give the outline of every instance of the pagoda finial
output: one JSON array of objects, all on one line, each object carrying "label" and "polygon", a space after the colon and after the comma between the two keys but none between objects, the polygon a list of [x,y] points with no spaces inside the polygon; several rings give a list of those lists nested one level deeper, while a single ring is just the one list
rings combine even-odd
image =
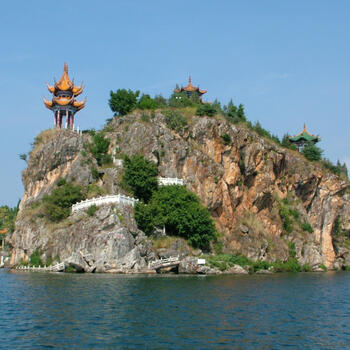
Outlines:
[{"label": "pagoda finial", "polygon": [[64,62],[64,72],[68,74],[68,66],[66,62]]},{"label": "pagoda finial", "polygon": [[308,131],[306,129],[306,123],[304,123],[303,133],[304,132]]},{"label": "pagoda finial", "polygon": [[191,75],[189,75],[189,84],[191,84],[192,78],[191,80]]}]

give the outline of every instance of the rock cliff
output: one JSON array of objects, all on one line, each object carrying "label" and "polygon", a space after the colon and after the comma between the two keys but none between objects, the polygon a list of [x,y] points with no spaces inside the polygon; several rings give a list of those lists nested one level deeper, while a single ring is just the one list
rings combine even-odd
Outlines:
[{"label": "rock cliff", "polygon": [[[242,126],[232,124],[222,118],[204,117],[188,117],[188,124],[184,127],[173,130],[162,113],[142,114],[136,112],[130,116],[114,118],[105,129],[106,135],[111,141],[109,153],[114,157],[139,153],[157,163],[160,176],[182,178],[188,188],[199,196],[203,204],[208,207],[216,223],[223,245],[223,251],[243,254],[253,260],[286,261],[292,253],[302,265],[306,264],[316,271],[321,266],[338,269],[350,264],[350,243],[347,233],[350,229],[348,183],[315,163],[309,162],[299,153],[282,148]],[[11,239],[13,265],[26,259],[36,248],[51,256],[57,255],[62,259],[76,259],[87,256],[85,270],[107,271],[141,270],[155,257],[150,242],[136,227],[130,209],[122,215],[129,218],[122,224],[113,209],[101,208],[92,219],[85,213],[72,214],[68,219],[67,227],[49,227],[45,220],[35,213],[34,204],[53,189],[61,176],[82,185],[96,184],[104,193],[123,193],[120,183],[122,167],[118,165],[107,167],[97,167],[96,161],[85,150],[90,137],[87,133],[82,136],[67,130],[49,130],[36,141],[23,177],[25,190],[16,224],[16,230]],[[99,172],[98,180],[92,174],[92,168],[97,168]]]}]

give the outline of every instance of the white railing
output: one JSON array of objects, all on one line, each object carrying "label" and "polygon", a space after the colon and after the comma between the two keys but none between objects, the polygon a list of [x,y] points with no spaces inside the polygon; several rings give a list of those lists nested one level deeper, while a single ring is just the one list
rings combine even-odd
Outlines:
[{"label": "white railing", "polygon": [[17,270],[28,271],[42,271],[42,272],[46,271],[53,272],[57,272],[64,271],[65,267],[65,263],[63,262],[61,263],[57,263],[56,265],[46,266],[17,266],[16,268]]},{"label": "white railing", "polygon": [[113,204],[129,205],[134,206],[135,204],[138,200],[137,199],[126,196],[119,194],[117,195],[108,195],[103,197],[99,197],[85,200],[77,203],[72,206],[72,212],[85,209],[88,208],[93,205],[99,206]]},{"label": "white railing", "polygon": [[179,256],[175,256],[177,257],[171,257],[163,259],[161,259],[154,261],[150,264],[150,268],[155,269],[157,269],[161,267],[165,267],[173,265],[175,265],[179,264]]},{"label": "white railing", "polygon": [[162,177],[158,177],[158,182],[160,186],[175,185],[184,185],[184,181],[183,179],[175,178],[171,178],[165,177],[167,178]]}]

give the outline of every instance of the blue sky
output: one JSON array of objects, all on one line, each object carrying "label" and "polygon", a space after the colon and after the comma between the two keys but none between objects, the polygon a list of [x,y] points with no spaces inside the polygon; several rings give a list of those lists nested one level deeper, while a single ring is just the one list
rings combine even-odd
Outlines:
[{"label": "blue sky", "polygon": [[293,134],[300,132],[305,121],[309,131],[322,137],[321,147],[332,161],[341,160],[350,165],[349,111],[350,107],[350,23],[349,19],[350,1],[299,0],[289,1],[212,1],[204,0],[183,1],[145,0],[131,1],[14,1],[2,3],[0,27],[0,115],[1,127],[0,150],[1,167],[0,176],[0,205],[15,205],[22,195],[21,170],[26,166],[18,155],[29,151],[34,137],[42,130],[53,127],[52,113],[43,106],[42,96],[50,97],[44,84],[62,75],[64,61],[69,64],[70,75],[77,82],[84,81],[87,100],[86,108],[77,114],[76,123],[82,128],[99,128],[111,114],[108,105],[109,91],[121,88],[137,89],[152,95],[160,93],[168,97],[176,83],[185,84],[190,73],[194,84],[208,90],[206,100],[218,99],[225,104],[232,98],[234,102],[244,104],[248,118],[253,121],[259,120],[264,127],[281,137],[286,132]]}]

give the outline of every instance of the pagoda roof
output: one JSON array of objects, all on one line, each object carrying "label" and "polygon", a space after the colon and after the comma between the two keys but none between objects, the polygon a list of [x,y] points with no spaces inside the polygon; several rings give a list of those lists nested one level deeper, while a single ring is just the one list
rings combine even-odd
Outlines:
[{"label": "pagoda roof", "polygon": [[6,234],[8,231],[8,229],[4,228],[6,229],[0,230],[0,234]]},{"label": "pagoda roof", "polygon": [[316,142],[320,141],[320,140],[319,136],[309,133],[306,128],[306,127],[305,123],[304,126],[303,131],[296,135],[292,137],[288,137],[291,142],[297,142],[302,140],[307,141],[311,141]]},{"label": "pagoda roof", "polygon": [[55,83],[53,87],[52,85],[46,84],[49,91],[49,92],[54,93],[58,91],[69,91],[73,92],[74,95],[77,96],[83,92],[83,85],[74,85],[74,80],[69,79],[68,71],[68,67],[67,63],[64,63],[64,71],[61,77],[57,83],[55,79]]},{"label": "pagoda roof", "polygon": [[198,87],[194,87],[196,86],[192,85],[192,81],[191,76],[189,76],[189,80],[188,85],[184,87],[182,85],[180,89],[174,89],[174,92],[177,93],[185,91],[186,92],[192,92],[196,91],[200,94],[202,95],[206,93],[208,91],[206,90],[201,90],[198,85]]},{"label": "pagoda roof", "polygon": [[69,79],[68,70],[68,65],[64,62],[64,71],[59,81],[55,82],[54,86],[47,84],[48,91],[53,94],[51,101],[47,100],[44,97],[43,101],[46,107],[52,110],[56,106],[72,106],[79,110],[85,107],[86,99],[82,101],[76,101],[75,97],[79,95],[83,92],[83,84],[76,86],[74,84],[74,80]]}]

